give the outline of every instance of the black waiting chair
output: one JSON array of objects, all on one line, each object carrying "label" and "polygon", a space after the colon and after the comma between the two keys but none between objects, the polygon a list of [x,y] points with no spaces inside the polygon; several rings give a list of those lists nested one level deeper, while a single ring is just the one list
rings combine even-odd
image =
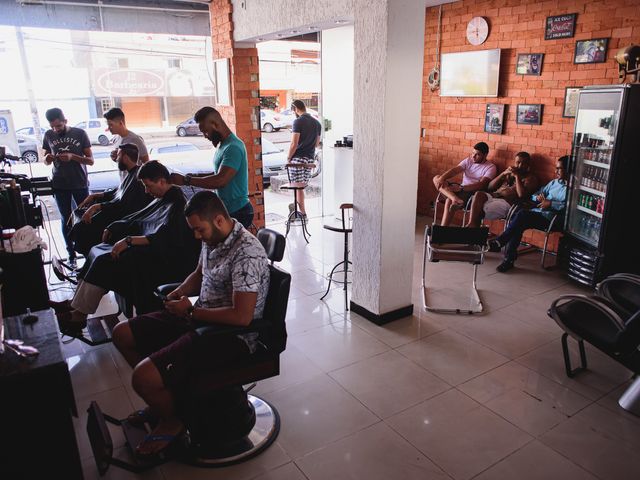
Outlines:
[{"label": "black waiting chair", "polygon": [[[277,410],[265,400],[248,393],[257,381],[280,375],[280,355],[286,348],[287,335],[285,322],[291,278],[289,274],[274,266],[273,262],[282,260],[286,241],[280,233],[267,229],[260,229],[257,236],[266,250],[270,261],[270,283],[263,318],[254,320],[248,327],[205,326],[196,330],[197,334],[201,336],[259,332],[261,348],[244,362],[222,372],[204,373],[193,378],[185,396],[186,400],[178,407],[178,412],[188,431],[188,441],[176,446],[170,455],[174,459],[197,466],[216,467],[242,462],[260,453],[274,442],[279,432],[280,424]],[[158,458],[151,462],[136,458],[134,464],[112,457],[112,443],[105,421],[122,426],[129,445],[133,448],[142,441],[147,432],[124,421],[114,419],[102,413],[94,401],[89,409],[89,417],[87,427],[98,469],[102,475],[111,463],[137,473],[164,462],[166,458]],[[168,293],[176,288],[177,284],[160,286],[159,293]]]},{"label": "black waiting chair", "polygon": [[[326,292],[320,299],[321,301],[328,295],[332,281],[343,284],[343,288],[345,301],[345,310],[349,310],[348,305],[348,295],[347,291],[348,279],[348,274],[353,272],[348,267],[353,264],[349,259],[349,236],[352,232],[352,218],[353,204],[349,203],[340,204],[341,216],[341,222],[340,226],[328,225],[322,227],[327,230],[343,234],[344,236],[344,243],[343,260],[336,264],[332,269],[329,275],[329,283]],[[343,273],[343,281],[334,280],[333,277],[337,273]],[[342,270],[337,271],[335,270],[342,265]]]},{"label": "black waiting chair", "polygon": [[[484,262],[484,256],[488,249],[487,240],[489,232],[488,227],[470,228],[441,226],[434,224],[425,228],[425,244],[423,254],[422,277],[423,305],[426,310],[441,313],[468,314],[479,313],[483,311],[483,306],[477,290],[477,267]],[[468,263],[473,265],[471,290],[472,296],[469,307],[437,308],[427,303],[427,264],[436,262],[459,262]]]},{"label": "black waiting chair", "polygon": [[[604,292],[607,296],[593,295],[564,295],[553,301],[548,313],[564,331],[562,338],[562,346],[566,372],[568,377],[573,377],[587,368],[587,361],[584,340],[633,372],[636,377],[640,372],[640,308],[637,302],[640,297],[640,276],[628,274],[619,274],[609,277],[599,284],[598,292]],[[640,377],[636,379],[619,400],[619,404],[626,410],[640,416]],[[572,368],[568,342],[569,335],[577,341],[580,355],[580,367]],[[623,294],[631,294],[631,300]]]}]

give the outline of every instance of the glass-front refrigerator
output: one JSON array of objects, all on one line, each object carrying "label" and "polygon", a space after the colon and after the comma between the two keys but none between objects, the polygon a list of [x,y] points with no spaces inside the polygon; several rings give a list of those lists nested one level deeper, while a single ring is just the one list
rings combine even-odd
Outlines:
[{"label": "glass-front refrigerator", "polygon": [[597,87],[586,87],[580,92],[576,117],[569,182],[569,193],[565,227],[565,253],[568,257],[568,276],[575,281],[592,286],[608,275],[621,272],[640,273],[640,243],[635,235],[640,202],[640,84]]}]

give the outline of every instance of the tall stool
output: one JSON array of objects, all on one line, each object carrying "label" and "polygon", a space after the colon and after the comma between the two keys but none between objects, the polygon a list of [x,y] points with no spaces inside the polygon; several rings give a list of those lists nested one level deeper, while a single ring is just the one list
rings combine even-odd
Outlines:
[{"label": "tall stool", "polygon": [[[352,217],[353,204],[350,203],[340,204],[341,216],[341,227],[337,227],[332,225],[324,225],[323,228],[327,230],[344,234],[344,253],[343,260],[334,266],[331,271],[329,277],[329,282],[327,290],[320,300],[324,299],[328,295],[332,281],[343,284],[343,287],[345,299],[345,310],[349,310],[348,305],[347,292],[348,274],[353,271],[348,269],[352,263],[349,259],[349,235],[352,231],[351,219]],[[340,271],[344,273],[343,281],[333,280],[334,273],[340,273]],[[343,270],[336,272],[336,269],[341,265],[343,266]]]},{"label": "tall stool", "polygon": [[[288,163],[284,166],[287,169],[288,183],[279,186],[281,190],[292,190],[294,197],[294,210],[289,215],[286,222],[286,232],[285,237],[288,236],[291,226],[302,226],[303,237],[308,244],[309,242],[307,236],[311,236],[307,228],[307,217],[299,211],[299,206],[297,198],[297,191],[303,191],[308,185],[308,181],[292,181],[292,176],[291,169],[299,169],[301,168],[311,170],[316,169],[316,163]],[[296,223],[299,218],[300,224]],[[308,174],[303,176],[307,178]]]}]

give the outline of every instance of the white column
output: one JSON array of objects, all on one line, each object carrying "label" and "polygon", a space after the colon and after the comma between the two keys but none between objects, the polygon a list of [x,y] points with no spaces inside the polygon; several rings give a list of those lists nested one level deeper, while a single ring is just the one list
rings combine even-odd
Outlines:
[{"label": "white column", "polygon": [[407,313],[411,306],[413,261],[416,209],[420,121],[422,90],[424,43],[425,2],[418,0],[354,0],[355,25],[354,30],[355,63],[354,82],[354,210],[353,256],[354,270],[352,296],[353,307],[374,321],[383,322],[402,312]]}]

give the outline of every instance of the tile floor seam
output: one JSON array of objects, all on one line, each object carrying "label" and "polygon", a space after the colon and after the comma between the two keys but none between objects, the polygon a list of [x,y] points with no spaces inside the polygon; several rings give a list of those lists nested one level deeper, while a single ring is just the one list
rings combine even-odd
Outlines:
[{"label": "tile floor seam", "polygon": [[[477,478],[487,471],[494,467],[500,463],[506,460],[510,457],[516,454],[525,448],[529,445],[539,440],[534,436],[531,440],[499,460],[471,477],[469,480],[473,480]],[[513,478],[508,480],[514,480]]]}]

